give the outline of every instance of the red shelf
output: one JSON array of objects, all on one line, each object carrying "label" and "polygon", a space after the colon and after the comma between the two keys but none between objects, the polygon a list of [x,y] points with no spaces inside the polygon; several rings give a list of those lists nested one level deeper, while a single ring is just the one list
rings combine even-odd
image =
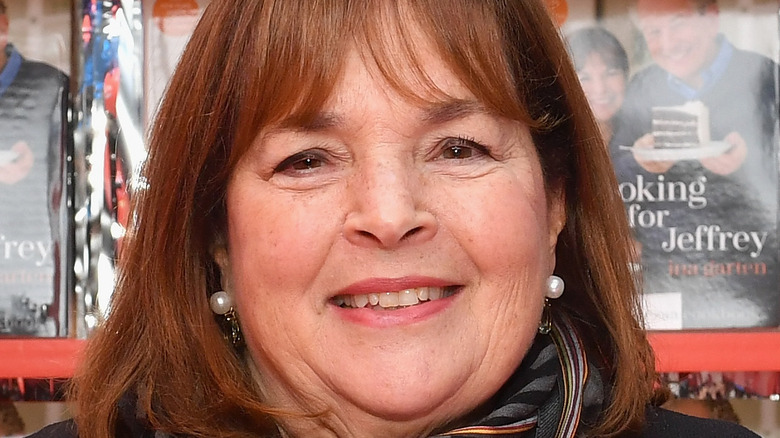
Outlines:
[{"label": "red shelf", "polygon": [[658,372],[721,371],[780,371],[780,331],[772,329],[766,330],[720,331],[652,332],[648,335],[656,353]]},{"label": "red shelf", "polygon": [[[695,331],[677,332],[655,331],[648,335],[656,353],[658,370],[662,372],[711,371],[780,371],[780,330],[748,330],[744,331]],[[65,378],[72,377],[78,361],[83,353],[85,340],[75,339],[0,339],[0,378]]]},{"label": "red shelf", "polygon": [[76,365],[82,354],[85,341],[76,339],[0,339],[0,378],[68,378],[73,376]]}]

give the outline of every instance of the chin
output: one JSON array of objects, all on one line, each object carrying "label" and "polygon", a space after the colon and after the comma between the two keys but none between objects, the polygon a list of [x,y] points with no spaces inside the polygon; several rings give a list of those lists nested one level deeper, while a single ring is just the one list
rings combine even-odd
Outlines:
[{"label": "chin", "polygon": [[[442,394],[436,394],[421,388],[406,389],[403,393],[390,395],[377,390],[371,400],[365,400],[366,404],[359,407],[362,416],[373,417],[378,424],[383,424],[389,428],[397,428],[406,430],[397,430],[392,433],[382,433],[377,436],[426,436],[432,431],[443,427],[463,417],[473,410],[487,399],[471,398],[452,398]],[[362,421],[358,424],[368,424]],[[351,418],[356,419],[353,414]]]}]

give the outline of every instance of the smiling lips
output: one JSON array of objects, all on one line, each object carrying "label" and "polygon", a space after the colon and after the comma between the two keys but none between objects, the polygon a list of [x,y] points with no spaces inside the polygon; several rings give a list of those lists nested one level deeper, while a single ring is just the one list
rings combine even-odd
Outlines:
[{"label": "smiling lips", "polygon": [[343,308],[353,308],[357,309],[367,307],[375,310],[382,309],[395,309],[413,306],[424,302],[433,301],[449,297],[455,294],[458,288],[457,286],[448,286],[446,287],[422,287],[405,289],[400,291],[392,292],[387,292],[371,293],[355,295],[339,295],[330,300],[333,304]]}]

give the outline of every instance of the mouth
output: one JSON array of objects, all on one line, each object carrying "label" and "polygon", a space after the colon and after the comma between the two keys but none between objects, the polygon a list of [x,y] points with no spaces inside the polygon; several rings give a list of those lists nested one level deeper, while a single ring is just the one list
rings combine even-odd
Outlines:
[{"label": "mouth", "polygon": [[613,100],[614,100],[612,96],[606,96],[604,97],[598,97],[591,99],[591,102],[596,105],[599,105],[604,106],[612,104]]},{"label": "mouth", "polygon": [[366,308],[374,310],[392,310],[406,308],[432,301],[438,300],[450,297],[456,294],[461,286],[447,286],[445,287],[422,287],[406,289],[398,291],[381,292],[353,295],[338,295],[329,300],[332,304],[342,308],[350,308],[357,309]]},{"label": "mouth", "polygon": [[689,51],[686,49],[679,49],[675,50],[672,50],[665,53],[665,57],[670,61],[679,61],[687,58],[688,56]]}]

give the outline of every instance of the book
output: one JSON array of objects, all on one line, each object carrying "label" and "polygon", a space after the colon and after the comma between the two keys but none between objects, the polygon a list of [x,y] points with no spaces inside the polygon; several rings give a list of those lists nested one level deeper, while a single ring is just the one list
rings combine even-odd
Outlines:
[{"label": "book", "polygon": [[6,0],[0,11],[9,21],[7,35],[3,35],[0,59],[0,207],[0,336],[30,336],[53,337],[67,335],[68,319],[68,298],[72,285],[72,222],[70,174],[73,143],[68,118],[70,87],[71,7],[68,2],[52,0],[29,2],[22,0]]},{"label": "book", "polygon": [[778,90],[778,6],[776,2],[722,0],[702,2],[640,0],[636,2],[605,0],[597,2],[569,2],[569,14],[562,26],[580,81],[611,157],[638,255],[634,265],[642,285],[646,323],[649,329],[689,329],[774,327],[780,325],[780,268],[778,264]]}]

